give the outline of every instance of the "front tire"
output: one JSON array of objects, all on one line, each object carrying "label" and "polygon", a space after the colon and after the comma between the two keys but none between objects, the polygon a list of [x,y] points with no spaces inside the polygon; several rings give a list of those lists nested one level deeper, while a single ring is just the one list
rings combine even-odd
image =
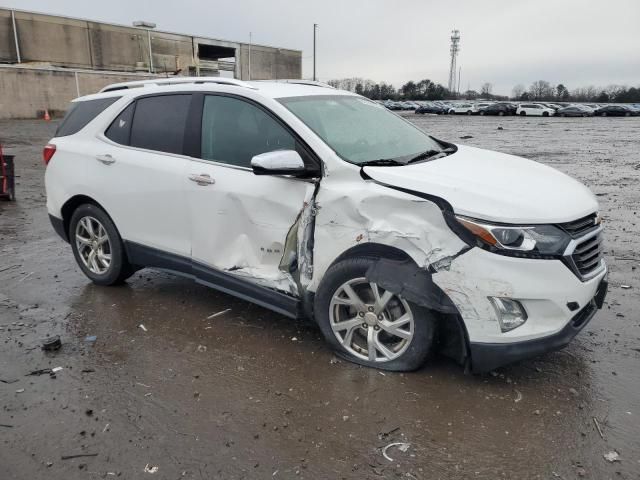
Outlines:
[{"label": "front tire", "polygon": [[520,116],[525,116],[527,115],[525,111],[521,111],[520,114]]},{"label": "front tire", "polygon": [[412,371],[422,366],[432,350],[436,321],[432,314],[426,309],[406,300],[401,296],[385,290],[365,278],[367,270],[378,260],[370,257],[356,257],[341,261],[329,268],[316,294],[314,306],[316,320],[324,336],[339,356],[357,364],[392,371]]},{"label": "front tire", "polygon": [[69,230],[69,238],[76,261],[85,275],[93,282],[99,285],[114,285],[122,283],[135,272],[135,268],[129,264],[122,240],[112,220],[100,207],[92,204],[83,204],[74,211],[70,221]]}]

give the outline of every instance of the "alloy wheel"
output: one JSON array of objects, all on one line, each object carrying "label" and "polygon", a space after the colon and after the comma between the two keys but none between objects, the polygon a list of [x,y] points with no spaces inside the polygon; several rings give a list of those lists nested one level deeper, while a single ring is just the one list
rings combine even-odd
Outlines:
[{"label": "alloy wheel", "polygon": [[336,338],[347,351],[355,357],[373,362],[388,362],[401,356],[408,348],[414,336],[415,324],[414,316],[408,303],[400,296],[379,287],[376,283],[370,282],[365,278],[356,278],[346,282],[337,289],[331,300],[329,316],[330,326]]},{"label": "alloy wheel", "polygon": [[80,219],[76,225],[75,234],[75,240],[78,253],[81,260],[87,269],[93,273],[98,275],[102,275],[106,273],[110,267],[112,258],[112,252],[110,240],[107,232],[103,225],[96,218],[89,216],[85,216]]}]

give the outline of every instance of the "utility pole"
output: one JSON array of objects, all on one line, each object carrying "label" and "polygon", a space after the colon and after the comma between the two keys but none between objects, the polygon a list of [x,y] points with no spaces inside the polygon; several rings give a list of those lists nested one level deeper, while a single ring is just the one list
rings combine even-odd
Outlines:
[{"label": "utility pole", "polygon": [[251,57],[252,37],[252,32],[249,32],[249,37],[248,66],[248,79],[250,82],[251,78]]},{"label": "utility pole", "polygon": [[313,28],[313,81],[317,81],[316,70],[316,31],[318,26],[319,25],[314,23]]},{"label": "utility pole", "polygon": [[457,56],[459,51],[460,35],[459,30],[453,30],[450,38],[451,42],[450,49],[450,56],[451,54],[448,88],[451,93],[455,94],[456,90],[456,66]]},{"label": "utility pole", "polygon": [[459,68],[458,75],[457,91],[457,95],[459,98],[460,94],[460,88],[461,80],[460,82],[461,76],[461,65]]}]

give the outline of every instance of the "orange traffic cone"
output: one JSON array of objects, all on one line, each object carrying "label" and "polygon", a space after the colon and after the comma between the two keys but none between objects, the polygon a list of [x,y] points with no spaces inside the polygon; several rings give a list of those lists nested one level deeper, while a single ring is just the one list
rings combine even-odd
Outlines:
[{"label": "orange traffic cone", "polygon": [[47,108],[46,110],[45,108],[44,119],[46,121],[50,121],[51,119],[50,115]]}]

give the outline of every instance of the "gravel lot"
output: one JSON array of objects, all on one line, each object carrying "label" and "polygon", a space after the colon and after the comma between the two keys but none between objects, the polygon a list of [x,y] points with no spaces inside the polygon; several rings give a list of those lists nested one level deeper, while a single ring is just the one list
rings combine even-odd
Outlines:
[{"label": "gravel lot", "polygon": [[[610,289],[605,307],[567,349],[482,376],[464,375],[460,366],[439,358],[413,374],[384,373],[336,360],[312,324],[297,322],[169,274],[143,270],[121,288],[101,288],[90,284],[75,265],[70,248],[52,232],[46,213],[41,149],[55,130],[56,122],[0,120],[0,141],[17,154],[17,203],[0,203],[0,478],[5,479],[146,478],[145,467],[161,479],[309,478],[412,479],[639,479],[640,468],[640,241],[637,210],[640,206],[640,118],[505,118],[402,115],[441,139],[517,154],[548,164],[580,179],[598,195],[605,220]],[[45,335],[62,336],[63,348],[49,354],[38,348]],[[54,375],[27,375],[31,370],[64,367]],[[408,449],[388,448],[386,460],[381,449],[393,442],[408,442]],[[608,462],[603,455],[617,451],[620,461]],[[231,308],[227,313],[207,320],[211,314]],[[95,343],[84,339],[95,334]]]}]

